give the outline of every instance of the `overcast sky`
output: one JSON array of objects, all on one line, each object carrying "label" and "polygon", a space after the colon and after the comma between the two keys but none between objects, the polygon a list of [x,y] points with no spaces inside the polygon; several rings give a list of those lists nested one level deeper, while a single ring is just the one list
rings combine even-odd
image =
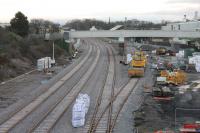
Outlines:
[{"label": "overcast sky", "polygon": [[76,18],[91,18],[102,19],[107,21],[110,16],[112,21],[117,20],[124,20],[124,17],[127,17],[129,19],[134,19],[134,18],[138,19],[154,21],[167,20],[171,20],[173,21],[182,19],[184,14],[187,14],[188,18],[193,18],[195,11],[199,11],[200,15],[200,0],[0,0],[0,22],[9,22],[12,17],[13,19],[15,12],[19,11],[23,12],[28,18],[29,20],[33,18],[40,18],[52,20],[57,21],[61,21],[68,20]]}]

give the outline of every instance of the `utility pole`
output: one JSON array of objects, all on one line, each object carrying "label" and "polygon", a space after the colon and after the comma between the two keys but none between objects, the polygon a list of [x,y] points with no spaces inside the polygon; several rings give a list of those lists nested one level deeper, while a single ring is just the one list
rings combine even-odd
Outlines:
[{"label": "utility pole", "polygon": [[53,42],[53,49],[52,53],[53,51],[52,57],[51,64],[55,65],[55,62],[54,51],[55,53],[54,48],[54,40]]},{"label": "utility pole", "polygon": [[52,59],[54,60],[54,41],[53,44],[53,55]]}]

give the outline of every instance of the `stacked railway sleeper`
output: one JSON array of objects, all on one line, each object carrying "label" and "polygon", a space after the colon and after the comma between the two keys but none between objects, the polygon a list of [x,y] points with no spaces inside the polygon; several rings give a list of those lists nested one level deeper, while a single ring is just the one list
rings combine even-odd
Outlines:
[{"label": "stacked railway sleeper", "polygon": [[[33,100],[28,104],[22,108],[18,110],[15,111],[12,116],[11,116],[4,122],[0,125],[0,132],[4,133],[5,132],[32,132],[36,131],[41,132],[46,132],[50,130],[54,125],[62,114],[69,106],[75,99],[78,94],[81,90],[85,83],[92,73],[99,59],[100,52],[99,47],[95,46],[89,46],[89,51],[87,54],[78,65],[73,68],[70,72],[65,75],[60,79],[46,91]],[[93,54],[95,56],[90,56]],[[70,81],[70,85],[68,85],[69,83]]]}]

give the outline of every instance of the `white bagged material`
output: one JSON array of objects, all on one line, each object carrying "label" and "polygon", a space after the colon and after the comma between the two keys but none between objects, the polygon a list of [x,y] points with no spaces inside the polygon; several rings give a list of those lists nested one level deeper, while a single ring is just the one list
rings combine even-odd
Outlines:
[{"label": "white bagged material", "polygon": [[154,50],[153,49],[152,54],[156,54],[156,50]]},{"label": "white bagged material", "polygon": [[160,82],[166,82],[166,77],[157,77],[157,81]]},{"label": "white bagged material", "polygon": [[196,62],[195,57],[189,57],[189,64],[195,64],[196,63],[195,60]]},{"label": "white bagged material", "polygon": [[73,107],[72,114],[72,123],[73,127],[80,127],[84,125],[85,119],[85,113],[86,115],[85,111],[84,107],[85,109],[85,104],[83,103],[78,103],[76,102]]},{"label": "white bagged material", "polygon": [[38,71],[42,71],[45,67],[45,62],[44,64],[45,60],[43,57],[42,59],[38,59],[37,62],[37,69]]},{"label": "white bagged material", "polygon": [[85,121],[85,119],[81,119],[79,120],[73,120],[72,124],[74,128],[75,127],[80,127],[84,125]]},{"label": "white bagged material", "polygon": [[77,97],[76,102],[81,103],[79,102],[84,102],[81,104],[85,104],[84,107],[85,105],[85,110],[87,114],[89,108],[90,102],[90,97],[86,94],[81,94],[81,92],[78,96],[78,99]]},{"label": "white bagged material", "polygon": [[200,56],[200,52],[195,52],[191,54],[194,56]]},{"label": "white bagged material", "polygon": [[196,55],[192,57],[189,57],[189,64],[195,64],[195,68],[197,72],[200,72],[200,56],[198,55]]},{"label": "white bagged material", "polygon": [[85,121],[85,116],[84,105],[80,103],[78,103],[77,105],[76,103],[73,107],[72,116],[72,123],[73,127],[79,127],[84,125]]},{"label": "white bagged material", "polygon": [[200,72],[200,64],[196,64],[195,67],[197,72]]},{"label": "white bagged material", "polygon": [[127,64],[129,64],[132,60],[132,55],[131,54],[127,54]]},{"label": "white bagged material", "polygon": [[38,59],[37,62],[37,69],[38,71],[42,71],[44,69],[51,68],[51,57],[43,57],[45,58]]},{"label": "white bagged material", "polygon": [[176,57],[180,58],[184,58],[184,51],[182,50],[180,50],[179,53],[176,53]]},{"label": "white bagged material", "polygon": [[77,98],[76,99],[75,103],[72,110],[72,123],[73,127],[79,127],[84,126],[85,121],[85,117],[88,111],[90,103],[90,97],[86,94],[79,94]]}]

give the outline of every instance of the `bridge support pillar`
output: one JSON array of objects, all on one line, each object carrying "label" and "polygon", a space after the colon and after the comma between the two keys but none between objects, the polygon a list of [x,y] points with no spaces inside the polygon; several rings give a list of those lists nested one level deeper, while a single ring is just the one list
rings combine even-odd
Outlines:
[{"label": "bridge support pillar", "polygon": [[170,42],[171,46],[171,49],[174,51],[179,51],[179,46],[174,43],[175,42]]},{"label": "bridge support pillar", "polygon": [[137,39],[132,37],[130,40],[131,42],[135,42],[136,40]]},{"label": "bridge support pillar", "polygon": [[124,42],[125,38],[124,37],[120,37],[118,38],[119,44],[119,55],[124,56],[125,52],[125,40]]},{"label": "bridge support pillar", "polygon": [[119,43],[119,55],[123,56],[125,52],[125,46],[124,41],[123,43]]}]

